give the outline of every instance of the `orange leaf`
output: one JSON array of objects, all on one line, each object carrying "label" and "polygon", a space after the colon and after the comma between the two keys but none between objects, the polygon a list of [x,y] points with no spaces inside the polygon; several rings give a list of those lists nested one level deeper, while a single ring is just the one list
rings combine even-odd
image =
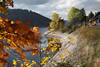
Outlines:
[{"label": "orange leaf", "polygon": [[25,23],[27,25],[31,24],[29,23],[31,22],[27,20]]},{"label": "orange leaf", "polygon": [[3,63],[0,63],[0,67],[3,67]]},{"label": "orange leaf", "polygon": [[16,20],[16,24],[20,24],[22,22],[20,20]]},{"label": "orange leaf", "polygon": [[9,55],[9,53],[4,52],[3,55],[3,57],[7,58]]}]

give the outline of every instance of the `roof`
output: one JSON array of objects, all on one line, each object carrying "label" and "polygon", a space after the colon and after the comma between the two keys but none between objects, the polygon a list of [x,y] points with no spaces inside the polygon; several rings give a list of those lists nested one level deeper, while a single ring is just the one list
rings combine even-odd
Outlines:
[{"label": "roof", "polygon": [[98,19],[98,16],[100,16],[100,12],[97,12],[93,18],[90,20],[94,20]]}]

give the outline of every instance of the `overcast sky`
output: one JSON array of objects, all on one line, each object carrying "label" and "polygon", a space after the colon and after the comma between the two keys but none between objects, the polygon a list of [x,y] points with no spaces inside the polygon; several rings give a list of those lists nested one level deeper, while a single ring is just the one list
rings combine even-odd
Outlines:
[{"label": "overcast sky", "polygon": [[57,12],[60,16],[61,17],[67,19],[67,14],[70,8],[73,6],[82,9],[80,8],[85,8],[85,9],[88,14],[90,10],[91,11],[95,12],[100,11],[100,0],[14,0],[14,4],[15,4],[14,8],[18,8],[31,10],[36,12],[42,14],[42,15],[47,17],[50,18],[50,17],[53,12]]}]

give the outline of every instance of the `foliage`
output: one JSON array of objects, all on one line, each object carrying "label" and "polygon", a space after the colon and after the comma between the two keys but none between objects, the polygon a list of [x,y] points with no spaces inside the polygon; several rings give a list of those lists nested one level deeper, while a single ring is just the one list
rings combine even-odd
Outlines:
[{"label": "foliage", "polygon": [[86,18],[86,13],[83,7],[81,10],[83,17],[81,21],[82,22],[86,22],[87,16]]},{"label": "foliage", "polygon": [[78,9],[74,7],[72,7],[69,12],[68,15],[68,21],[70,22],[73,18],[77,18],[81,21],[83,17],[81,10]]},{"label": "foliage", "polygon": [[59,19],[59,15],[56,13],[54,13],[51,15],[52,21],[56,22],[57,19]]},{"label": "foliage", "polygon": [[70,23],[68,24],[73,25],[78,28],[81,27],[82,23],[78,18],[73,18],[70,22]]},{"label": "foliage", "polygon": [[[30,52],[34,55],[39,53],[39,50],[36,48],[38,43],[41,43],[39,39],[39,36],[36,35],[41,33],[37,30],[40,28],[36,27],[33,27],[33,29],[29,28],[26,24],[22,24],[21,21],[17,20],[15,21],[17,22],[12,21],[7,18],[1,18],[0,16],[0,64],[8,64],[9,63],[6,59],[8,56],[9,58],[10,53],[5,51],[5,48],[7,50],[11,49],[9,50],[13,50],[17,52],[21,57],[21,59],[26,59],[25,56],[25,52],[27,52],[32,51]],[[25,48],[28,46],[33,48],[26,50],[22,49]],[[7,45],[8,43],[9,45],[10,46]]]},{"label": "foliage", "polygon": [[7,14],[6,10],[8,9],[8,6],[12,6],[13,8],[13,0],[2,0],[2,2],[0,2],[0,13]]},{"label": "foliage", "polygon": [[53,13],[51,16],[52,20],[49,25],[50,29],[56,29],[57,25],[57,23],[56,23],[59,18],[59,15],[57,13]]},{"label": "foliage", "polygon": [[49,24],[50,29],[55,29],[55,22],[50,22],[50,26]]},{"label": "foliage", "polygon": [[88,19],[91,19],[94,15],[92,11],[88,14]]},{"label": "foliage", "polygon": [[[48,44],[47,48],[41,48],[41,46],[39,50],[37,47],[38,46],[37,44],[41,43],[39,39],[40,39],[39,36],[41,33],[37,30],[40,28],[36,27],[31,28],[26,25],[30,23],[28,22],[24,23],[26,24],[21,23],[21,21],[20,20],[16,20],[16,22],[12,21],[7,18],[0,18],[0,63],[1,67],[3,67],[3,64],[5,64],[9,65],[9,63],[6,58],[8,58],[11,53],[7,50],[12,50],[16,52],[14,53],[18,53],[20,55],[21,61],[23,60],[26,64],[25,64],[22,62],[20,62],[20,65],[22,65],[22,67],[25,66],[31,66],[33,64],[32,61],[30,63],[26,63],[27,61],[26,57],[25,56],[27,52],[31,52],[31,53],[34,57],[37,54],[40,58],[40,65],[46,64],[48,61],[52,56],[48,57],[46,57],[41,60],[41,56],[42,58],[41,54],[42,52],[45,56],[46,54],[49,55],[49,52],[54,52],[53,54],[57,52],[61,46],[62,45],[58,42],[60,41],[55,38],[48,39],[49,44]],[[17,63],[17,59],[13,59],[13,65],[15,66],[19,65]],[[26,49],[27,47],[31,47],[32,48],[28,48],[26,51],[25,47]],[[56,32],[55,33],[56,35]]]},{"label": "foliage", "polygon": [[58,30],[62,32],[63,32],[64,28],[63,30],[64,26],[65,23],[63,19],[59,18],[58,14],[54,13],[53,14],[51,17],[54,17],[52,19],[52,23],[51,21],[49,25],[50,29]]},{"label": "foliage", "polygon": [[56,67],[73,67],[73,65],[68,62],[64,62],[66,63],[58,63]]},{"label": "foliage", "polygon": [[70,29],[67,31],[70,33],[74,32],[76,29],[75,25],[72,25]]},{"label": "foliage", "polygon": [[13,65],[15,66],[19,65],[21,67],[26,67],[24,66],[31,67],[38,65],[37,64],[34,60],[30,61],[32,60],[28,60],[24,62],[22,60],[16,59],[17,60],[13,59]]},{"label": "foliage", "polygon": [[74,7],[72,7],[69,12],[68,15],[68,20],[70,23],[66,26],[68,27],[66,27],[68,32],[71,33],[82,26],[84,24],[86,24],[86,14],[84,8],[83,9],[79,9]]},{"label": "foliage", "polygon": [[[48,43],[47,48],[42,47],[41,46],[39,50],[37,47],[39,46],[37,44],[41,43],[39,36],[41,33],[37,30],[40,28],[36,27],[30,28],[26,25],[30,23],[28,22],[27,22],[24,24],[22,24],[20,20],[16,20],[16,22],[12,21],[7,18],[0,18],[0,61],[1,67],[4,65],[2,64],[8,64],[9,66],[9,63],[6,58],[8,58],[11,53],[7,50],[12,50],[16,52],[14,53],[18,53],[20,55],[20,59],[21,59],[20,61],[16,59],[13,59],[13,65],[16,66],[19,64],[16,62],[20,62],[20,65],[22,65],[22,67],[25,66],[29,66],[34,65],[32,61],[29,63],[26,62],[28,61],[27,58],[25,56],[27,52],[31,52],[31,53],[34,57],[37,54],[40,58],[40,65],[46,64],[48,61],[53,55],[50,56],[50,52],[52,52],[54,55],[61,47],[61,45],[60,40],[59,40],[55,38],[50,38],[48,39]],[[41,56],[42,52],[45,55],[49,55],[45,57],[43,57]],[[25,48],[28,48],[26,47],[31,47],[26,50]],[[23,59],[24,62],[22,62]],[[56,35],[56,32],[55,33]]]},{"label": "foliage", "polygon": [[67,31],[69,33],[75,32],[74,31],[78,28],[73,24],[68,24],[70,25],[65,25],[63,29],[64,29],[65,33]]}]

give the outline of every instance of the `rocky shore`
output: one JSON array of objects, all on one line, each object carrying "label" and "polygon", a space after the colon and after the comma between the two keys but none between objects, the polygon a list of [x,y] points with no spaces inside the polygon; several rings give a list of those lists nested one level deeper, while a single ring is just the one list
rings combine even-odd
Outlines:
[{"label": "rocky shore", "polygon": [[76,48],[77,48],[77,35],[76,35],[73,33],[69,34],[65,33],[62,33],[58,31],[51,31],[53,32],[49,31],[46,31],[44,34],[45,37],[56,37],[58,40],[59,38],[62,44],[62,45],[61,49],[56,53],[56,55],[51,58],[48,63],[43,66],[44,67],[55,67],[56,65],[56,63],[63,62],[67,60],[69,59],[67,58],[71,58],[74,57],[74,53]]}]

